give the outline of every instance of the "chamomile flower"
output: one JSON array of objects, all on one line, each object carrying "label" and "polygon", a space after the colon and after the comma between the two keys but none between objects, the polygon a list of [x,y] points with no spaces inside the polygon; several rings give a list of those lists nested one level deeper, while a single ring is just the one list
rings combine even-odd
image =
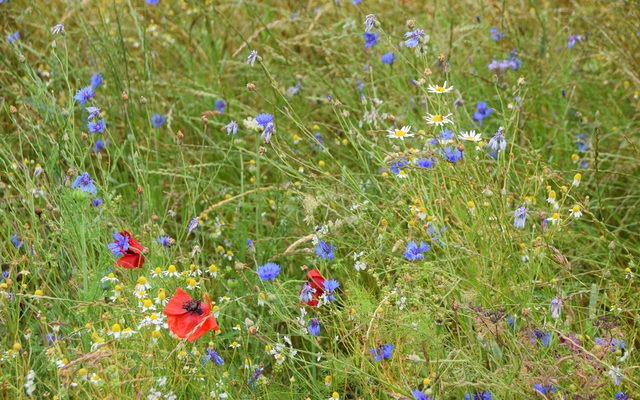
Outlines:
[{"label": "chamomile flower", "polygon": [[415,135],[411,132],[410,134],[411,126],[404,126],[400,129],[390,130],[386,131],[390,134],[387,135],[388,138],[404,140],[405,137],[411,137]]},{"label": "chamomile flower", "polygon": [[213,277],[217,277],[217,266],[213,264],[211,264],[208,269],[208,274]]},{"label": "chamomile flower", "polygon": [[579,206],[578,205],[574,205],[570,210],[570,216],[577,219],[578,217],[579,219],[582,215],[582,213]]},{"label": "chamomile flower", "polygon": [[192,289],[200,288],[199,283],[193,278],[188,278],[186,282],[187,286],[187,289],[194,290]]},{"label": "chamomile flower", "polygon": [[452,121],[448,118],[452,115],[450,113],[445,115],[439,114],[428,114],[424,117],[423,117],[427,122],[430,125],[440,126],[444,126],[445,124],[452,123]]},{"label": "chamomile flower", "polygon": [[153,301],[149,299],[142,300],[144,301],[139,302],[139,306],[141,307],[143,313],[144,312],[151,311],[155,310],[155,307]]},{"label": "chamomile flower", "polygon": [[165,276],[168,277],[179,277],[179,273],[178,273],[175,265],[170,265],[164,273]]},{"label": "chamomile flower", "polygon": [[137,281],[136,288],[138,290],[147,290],[151,288],[151,287],[148,283],[148,281],[146,277],[142,276],[140,276]]},{"label": "chamomile flower", "polygon": [[110,273],[105,276],[106,277],[101,278],[101,283],[117,283],[118,281],[118,280],[113,273]]},{"label": "chamomile flower", "polygon": [[551,223],[554,224],[554,225],[561,221],[561,217],[560,217],[559,213],[553,213],[551,217],[547,218],[547,221],[553,222]]},{"label": "chamomile flower", "polygon": [[447,87],[447,83],[446,80],[442,86],[430,84],[428,87],[428,92],[431,93],[435,93],[439,94],[451,92],[453,90],[453,86],[451,86]]},{"label": "chamomile flower", "polygon": [[457,137],[461,140],[474,142],[478,142],[482,140],[481,133],[476,133],[475,130],[471,130],[466,132],[461,132]]},{"label": "chamomile flower", "polygon": [[582,177],[583,176],[579,173],[576,173],[574,176],[572,184],[573,186],[578,187],[581,181]]}]

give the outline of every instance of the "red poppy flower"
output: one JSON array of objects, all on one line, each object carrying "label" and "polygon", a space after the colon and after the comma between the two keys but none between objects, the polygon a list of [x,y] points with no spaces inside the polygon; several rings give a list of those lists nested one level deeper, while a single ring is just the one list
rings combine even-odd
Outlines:
[{"label": "red poppy flower", "polygon": [[167,316],[167,321],[169,329],[180,338],[185,338],[189,341],[194,341],[201,337],[209,330],[219,330],[219,327],[214,317],[210,312],[210,300],[208,296],[205,296],[207,303],[200,300],[194,300],[183,289],[177,289],[175,294],[167,304],[163,312]]},{"label": "red poppy flower", "polygon": [[[318,270],[314,269],[307,273],[307,281],[304,285],[300,292],[301,301],[310,306],[314,307],[318,305],[318,300],[324,293],[324,283],[325,279]],[[302,299],[309,296],[309,288],[313,289],[316,291],[311,290],[311,294],[312,298],[306,302]],[[305,295],[302,293],[306,291]]]},{"label": "red poppy flower", "polygon": [[147,249],[134,239],[130,233],[126,231],[114,233],[113,237],[115,239],[113,243],[109,244],[109,247],[113,253],[121,257],[117,260],[117,264],[125,268],[131,269],[136,268],[142,268],[145,258],[142,253]]}]

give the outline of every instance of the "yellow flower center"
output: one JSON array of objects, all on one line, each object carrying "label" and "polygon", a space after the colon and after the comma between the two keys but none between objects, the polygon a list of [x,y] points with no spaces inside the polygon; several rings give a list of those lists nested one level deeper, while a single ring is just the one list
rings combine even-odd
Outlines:
[{"label": "yellow flower center", "polygon": [[144,301],[143,304],[144,307],[147,308],[151,307],[153,304],[153,302],[149,299],[148,299]]},{"label": "yellow flower center", "polygon": [[444,92],[446,89],[443,87],[439,87],[441,86],[437,87],[436,86],[435,91],[440,92]]},{"label": "yellow flower center", "polygon": [[147,283],[147,279],[145,277],[141,276],[142,277],[139,277],[137,282],[141,285],[145,285]]},{"label": "yellow flower center", "polygon": [[176,268],[175,265],[170,265],[168,268],[168,270],[170,273],[174,273],[176,272]]},{"label": "yellow flower center", "polygon": [[121,331],[121,327],[120,325],[116,323],[115,325],[114,323],[111,329],[113,332],[119,332]]},{"label": "yellow flower center", "polygon": [[405,132],[401,130],[395,130],[395,133],[394,133],[396,137],[401,137],[405,136],[406,132]]},{"label": "yellow flower center", "polygon": [[574,205],[572,209],[574,213],[579,212],[580,210],[579,206],[576,205],[575,207]]},{"label": "yellow flower center", "polygon": [[441,115],[435,115],[432,117],[432,121],[437,122],[442,122],[443,120],[443,116]]},{"label": "yellow flower center", "polygon": [[553,219],[555,220],[559,220],[560,218],[559,214],[558,213],[554,213],[552,216]]}]

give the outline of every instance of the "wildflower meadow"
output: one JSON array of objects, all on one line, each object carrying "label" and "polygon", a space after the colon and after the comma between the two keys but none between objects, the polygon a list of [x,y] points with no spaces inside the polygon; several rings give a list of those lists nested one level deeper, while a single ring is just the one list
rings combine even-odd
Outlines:
[{"label": "wildflower meadow", "polygon": [[0,0],[0,399],[76,399],[509,400],[640,400],[640,184],[640,3],[634,0],[448,0]]}]

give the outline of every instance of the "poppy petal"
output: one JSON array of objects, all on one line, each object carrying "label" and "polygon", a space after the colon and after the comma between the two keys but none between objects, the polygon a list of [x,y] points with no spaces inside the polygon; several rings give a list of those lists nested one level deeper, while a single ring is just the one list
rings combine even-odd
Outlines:
[{"label": "poppy petal", "polygon": [[177,289],[174,295],[166,305],[163,313],[166,315],[172,315],[174,316],[186,314],[188,311],[182,307],[184,304],[192,300],[188,293],[181,289]]},{"label": "poppy petal", "polygon": [[124,256],[117,260],[117,264],[125,268],[131,269],[136,268],[142,268],[144,261],[144,256],[140,254],[133,253],[127,252]]}]

